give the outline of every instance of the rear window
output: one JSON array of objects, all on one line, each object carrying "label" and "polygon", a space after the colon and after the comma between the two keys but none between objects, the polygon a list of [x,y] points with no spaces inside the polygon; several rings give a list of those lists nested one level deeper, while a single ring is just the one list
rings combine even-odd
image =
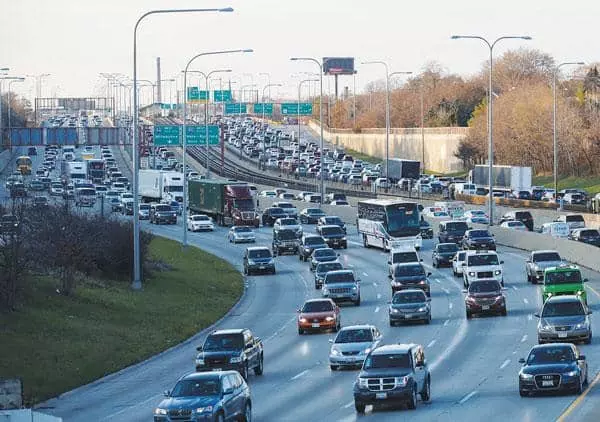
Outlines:
[{"label": "rear window", "polygon": [[566,222],[584,222],[584,220],[582,216],[580,215],[569,215],[567,216],[566,217]]},{"label": "rear window", "polygon": [[271,253],[268,249],[264,249],[250,250],[248,253],[248,257],[253,258],[267,258],[271,257]]},{"label": "rear window", "polygon": [[491,254],[486,255],[482,254],[472,255],[467,258],[468,262],[468,266],[478,266],[495,265],[499,265],[499,263],[497,255]]},{"label": "rear window", "polygon": [[561,259],[559,254],[555,252],[549,252],[545,253],[538,253],[534,254],[533,259],[534,262],[553,261],[560,261]]},{"label": "rear window", "polygon": [[464,222],[450,222],[446,224],[446,231],[464,231],[468,230],[468,225]]},{"label": "rear window", "polygon": [[305,244],[310,245],[323,244],[325,243],[323,239],[320,237],[309,237],[305,238]]},{"label": "rear window", "polygon": [[526,211],[515,212],[515,217],[520,220],[524,220],[524,219],[528,220],[532,219],[532,216],[530,212]]},{"label": "rear window", "polygon": [[171,211],[171,206],[167,205],[159,205],[155,207],[156,211]]},{"label": "rear window", "polygon": [[399,265],[394,268],[394,275],[399,276],[418,276],[425,275],[424,268],[420,265]]},{"label": "rear window", "polygon": [[413,252],[394,252],[392,255],[392,264],[401,263],[414,262],[418,262],[419,260],[418,256],[416,252],[412,251]]},{"label": "rear window", "polygon": [[332,235],[343,234],[343,232],[341,228],[337,226],[333,227],[326,227],[321,230],[322,235],[327,236]]}]

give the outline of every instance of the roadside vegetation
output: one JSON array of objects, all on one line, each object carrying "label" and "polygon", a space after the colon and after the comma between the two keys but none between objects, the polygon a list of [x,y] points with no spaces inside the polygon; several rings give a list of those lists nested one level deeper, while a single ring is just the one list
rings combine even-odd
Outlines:
[{"label": "roadside vegetation", "polygon": [[[594,195],[600,192],[600,177],[580,177],[570,176],[572,177],[559,178],[558,185],[559,190],[569,188],[577,188],[585,190],[591,195]],[[533,178],[533,184],[553,188],[553,176],[538,176]]]},{"label": "roadside vegetation", "polygon": [[[231,265],[196,248],[188,248],[183,254],[179,243],[159,237],[143,236],[144,268],[144,289],[138,292],[130,290],[131,246],[131,226],[107,219],[100,227],[96,218],[70,214],[71,225],[45,224],[43,229],[28,220],[34,215],[24,211],[19,234],[0,234],[0,274],[3,303],[0,318],[0,378],[20,377],[23,381],[26,404],[31,405],[55,396],[140,361],[173,346],[190,337],[220,318],[236,303],[243,291],[242,277]],[[68,227],[76,234],[80,225],[91,232],[84,242],[72,235],[59,235]],[[46,248],[47,258],[41,257],[39,247],[31,244],[33,239],[39,239],[40,248]],[[102,230],[108,230],[115,243],[106,243],[106,236],[100,235]],[[48,221],[52,219],[52,211],[47,209]],[[27,254],[37,260],[31,263]]]}]

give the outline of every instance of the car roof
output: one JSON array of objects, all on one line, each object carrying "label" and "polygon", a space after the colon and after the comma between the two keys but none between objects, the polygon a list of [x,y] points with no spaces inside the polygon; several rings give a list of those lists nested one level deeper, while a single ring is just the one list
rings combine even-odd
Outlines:
[{"label": "car roof", "polygon": [[251,247],[247,247],[246,250],[248,251],[265,250],[271,250],[268,247],[264,246],[255,246]]},{"label": "car roof", "polygon": [[551,296],[545,301],[544,306],[549,303],[565,303],[574,302],[576,301],[582,303],[582,301],[579,296],[575,295],[558,295],[554,296]]},{"label": "car roof", "polygon": [[373,325],[369,324],[359,324],[355,325],[347,326],[341,328],[340,331],[356,330],[361,329],[368,329],[377,328]]},{"label": "car roof", "polygon": [[226,375],[229,375],[237,373],[237,371],[229,370],[231,371],[222,371],[194,372],[190,373],[183,376],[178,380],[192,380],[213,379],[220,379]]},{"label": "car roof", "polygon": [[370,353],[373,355],[381,355],[393,353],[400,353],[405,354],[409,353],[412,348],[416,346],[415,344],[391,344],[387,345],[379,346]]},{"label": "car roof", "polygon": [[210,333],[210,335],[218,335],[235,334],[239,334],[243,333],[246,329],[242,328],[237,328],[235,329],[226,329],[216,330]]},{"label": "car roof", "polygon": [[531,252],[533,253],[531,254],[553,253],[559,253],[555,250],[536,250]]},{"label": "car roof", "polygon": [[332,299],[326,298],[315,298],[313,299],[309,299],[304,302],[306,305],[306,303],[321,302],[325,302],[332,303],[333,301]]}]

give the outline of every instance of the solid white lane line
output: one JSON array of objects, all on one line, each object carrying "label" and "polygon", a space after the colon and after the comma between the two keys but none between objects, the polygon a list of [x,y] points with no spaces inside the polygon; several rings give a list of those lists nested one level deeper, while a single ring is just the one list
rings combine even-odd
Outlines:
[{"label": "solid white lane line", "polygon": [[521,338],[521,343],[525,343],[523,342],[527,341],[528,335],[523,335],[522,340]]},{"label": "solid white lane line", "polygon": [[519,289],[515,286],[512,286],[512,288],[516,291]]},{"label": "solid white lane line", "polygon": [[380,307],[376,307],[374,311],[376,313],[378,313],[380,309]]},{"label": "solid white lane line", "polygon": [[477,394],[477,391],[472,391],[472,392],[463,397],[459,402],[459,404],[463,404],[475,395]]},{"label": "solid white lane line", "polygon": [[433,340],[425,347],[430,348],[436,343],[436,342],[435,338],[434,340]]},{"label": "solid white lane line", "polygon": [[502,364],[500,367],[500,369],[503,369],[510,364],[511,360],[510,359],[506,359]]},{"label": "solid white lane line", "polygon": [[354,405],[354,404],[353,400],[352,402],[350,402],[343,406],[343,408],[349,408]]},{"label": "solid white lane line", "polygon": [[381,297],[382,297],[380,293],[377,294],[377,299],[381,299]]},{"label": "solid white lane line", "polygon": [[525,304],[529,304],[529,303],[528,299],[524,298],[523,297],[523,301]]},{"label": "solid white lane line", "polygon": [[368,274],[365,272],[361,273],[364,275],[362,276],[368,277]]},{"label": "solid white lane line", "polygon": [[452,309],[453,307],[453,303],[450,302],[449,305],[449,309]]},{"label": "solid white lane line", "polygon": [[448,325],[450,321],[451,320],[446,320],[443,325],[445,326],[449,326]]},{"label": "solid white lane line", "polygon": [[301,372],[290,379],[292,381],[297,379],[300,378],[308,373],[308,370],[305,370]]}]

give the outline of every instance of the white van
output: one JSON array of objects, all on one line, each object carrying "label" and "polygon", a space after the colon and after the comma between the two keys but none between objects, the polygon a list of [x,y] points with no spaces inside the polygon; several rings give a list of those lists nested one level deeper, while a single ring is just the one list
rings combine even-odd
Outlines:
[{"label": "white van", "polygon": [[471,195],[475,195],[476,193],[476,185],[471,183],[459,183],[455,184],[455,194]]},{"label": "white van", "polygon": [[414,240],[409,240],[411,241],[401,242],[406,244],[400,244],[393,246],[389,253],[388,262],[388,278],[392,278],[393,267],[395,264],[408,263],[420,263],[422,260],[414,246]]},{"label": "white van", "polygon": [[548,223],[544,223],[542,226],[542,234],[548,234],[555,238],[568,238],[570,231],[568,223],[563,222],[552,222]]}]

